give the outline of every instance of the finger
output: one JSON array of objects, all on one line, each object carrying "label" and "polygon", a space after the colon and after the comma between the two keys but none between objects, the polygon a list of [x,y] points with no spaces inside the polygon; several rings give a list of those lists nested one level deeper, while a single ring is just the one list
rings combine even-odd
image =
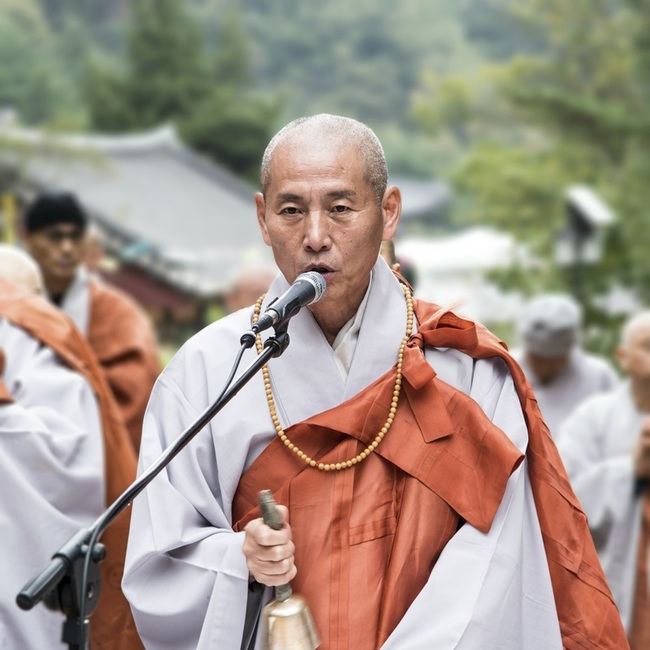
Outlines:
[{"label": "finger", "polygon": [[291,539],[290,528],[286,527],[276,531],[266,525],[260,517],[248,523],[244,529],[247,536],[256,544],[260,546],[273,546],[285,544]]},{"label": "finger", "polygon": [[251,555],[261,561],[271,563],[280,562],[294,556],[295,548],[293,542],[287,540],[287,543],[273,546],[259,546],[255,548]]},{"label": "finger", "polygon": [[292,563],[285,572],[276,572],[270,567],[249,566],[249,571],[256,581],[269,586],[276,586],[289,583],[294,579],[297,574],[297,567]]}]

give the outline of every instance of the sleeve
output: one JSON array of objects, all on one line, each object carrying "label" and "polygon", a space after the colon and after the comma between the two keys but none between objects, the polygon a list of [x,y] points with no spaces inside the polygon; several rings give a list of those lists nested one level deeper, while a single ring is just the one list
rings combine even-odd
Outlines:
[{"label": "sleeve", "polygon": [[61,364],[57,356],[16,327],[0,319],[0,344],[6,352],[4,383],[14,402],[0,404],[0,492],[3,498],[0,513],[0,536],[2,540],[0,567],[3,583],[0,610],[9,614],[1,617],[2,639],[12,647],[36,648],[59,647],[55,640],[60,638],[63,616],[40,605],[28,614],[18,614],[14,600],[17,593],[70,537],[82,527],[91,524],[104,509],[104,464],[99,415],[93,392],[82,377]]},{"label": "sleeve", "polygon": [[4,462],[11,464],[13,471],[29,477],[30,492],[34,497],[45,496],[50,504],[82,525],[89,524],[104,508],[104,459],[99,410],[92,389],[79,374],[64,366],[52,351],[13,325],[3,321],[0,325],[0,340],[5,350],[6,359],[3,383],[13,402],[0,405],[0,435]]},{"label": "sleeve", "polygon": [[[208,427],[193,439],[189,444],[134,502],[123,586],[124,592],[130,602],[139,633],[148,650],[196,650],[220,647],[240,647],[248,594],[248,571],[242,549],[244,533],[233,533],[221,489],[215,451]],[[160,455],[199,415],[177,383],[171,379],[169,367],[156,383],[145,417],[140,458],[140,471],[151,466]],[[200,371],[195,368],[184,389],[189,393],[188,382],[200,383]],[[227,462],[236,464],[234,452]]]},{"label": "sleeve", "polygon": [[558,448],[573,488],[587,515],[590,529],[598,549],[613,529],[629,519],[634,505],[634,475],[632,453],[624,453],[610,454],[605,452],[605,437],[610,424],[602,408],[603,400],[602,396],[596,400],[592,398],[581,404],[563,424],[558,439]]},{"label": "sleeve", "polygon": [[[383,650],[430,647],[445,650],[468,650],[497,647],[503,650],[560,650],[562,644],[552,585],[525,460],[509,479],[504,497],[489,532],[485,534],[465,523],[447,545],[431,573],[429,580],[391,636],[383,646]],[[499,360],[472,361],[468,358],[455,364],[428,355],[442,379],[469,394],[481,407],[485,413],[523,452],[526,448],[527,434],[525,422],[513,381],[503,362]],[[456,366],[458,371],[441,375],[440,369]]]}]

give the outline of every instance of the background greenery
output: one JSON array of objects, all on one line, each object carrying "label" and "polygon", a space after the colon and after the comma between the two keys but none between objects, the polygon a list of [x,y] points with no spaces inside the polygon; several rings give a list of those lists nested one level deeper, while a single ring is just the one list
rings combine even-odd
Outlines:
[{"label": "background greenery", "polygon": [[278,126],[299,115],[324,111],[344,113],[369,123],[383,139],[392,173],[448,180],[454,186],[453,222],[458,226],[480,223],[512,232],[540,260],[534,272],[517,268],[497,278],[502,284],[531,293],[547,289],[570,290],[572,276],[554,262],[555,240],[566,224],[565,193],[568,186],[579,182],[593,187],[618,215],[616,225],[607,231],[603,262],[585,269],[583,280],[591,347],[611,351],[620,315],[603,312],[592,299],[618,285],[634,291],[645,304],[650,300],[650,225],[646,209],[650,195],[650,115],[646,109],[650,90],[650,0],[403,0],[399,3],[377,0],[306,2],[295,0],[0,0],[0,105],[14,106],[26,124],[122,133],[173,120],[188,143],[253,181],[263,147]]}]

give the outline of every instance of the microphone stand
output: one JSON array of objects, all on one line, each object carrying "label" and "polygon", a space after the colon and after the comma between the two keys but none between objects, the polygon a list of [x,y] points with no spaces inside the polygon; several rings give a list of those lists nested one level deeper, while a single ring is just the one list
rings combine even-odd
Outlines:
[{"label": "microphone stand", "polygon": [[[289,345],[288,320],[274,325],[275,335],[265,340],[264,349],[231,385],[229,381],[222,393],[159,457],[153,464],[118,497],[90,527],[79,530],[55,553],[49,563],[24,586],[15,599],[22,610],[29,610],[43,600],[48,608],[63,612],[66,616],[61,640],[69,646],[69,650],[85,650],[85,642],[89,629],[88,617],[95,611],[101,590],[99,564],[105,557],[106,549],[98,540],[101,534],[110,524],[148,485],[195,436],[250,380],[271,358],[280,356]],[[244,351],[254,345],[256,329],[242,335],[238,361]]]}]

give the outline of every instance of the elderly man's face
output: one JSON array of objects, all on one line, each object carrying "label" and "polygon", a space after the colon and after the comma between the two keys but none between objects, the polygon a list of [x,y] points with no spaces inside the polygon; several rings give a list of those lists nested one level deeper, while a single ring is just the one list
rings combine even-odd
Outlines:
[{"label": "elderly man's face", "polygon": [[368,286],[370,271],[376,262],[381,241],[393,237],[401,209],[401,197],[396,187],[387,190],[381,206],[377,205],[371,185],[365,179],[363,162],[356,147],[318,141],[311,146],[280,146],[274,154],[271,169],[271,182],[265,198],[256,196],[258,218],[265,242],[272,247],[276,262],[290,284],[301,273],[313,270],[322,273],[327,282],[327,290],[322,300],[310,308],[317,319],[345,321],[353,316]]},{"label": "elderly man's face", "polygon": [[84,249],[84,231],[79,225],[68,223],[61,223],[43,228],[25,236],[26,247],[41,269],[46,286],[50,291],[55,293],[64,291],[73,279],[77,268],[81,262]]},{"label": "elderly man's face", "polygon": [[643,324],[638,326],[631,334],[628,342],[617,349],[617,357],[622,370],[633,379],[639,381],[646,381],[650,380],[650,324]]},{"label": "elderly man's face", "polygon": [[543,385],[549,384],[555,379],[564,371],[568,364],[570,359],[570,354],[565,355],[558,357],[543,357],[527,352],[526,357],[527,362],[532,372],[539,383]]}]

